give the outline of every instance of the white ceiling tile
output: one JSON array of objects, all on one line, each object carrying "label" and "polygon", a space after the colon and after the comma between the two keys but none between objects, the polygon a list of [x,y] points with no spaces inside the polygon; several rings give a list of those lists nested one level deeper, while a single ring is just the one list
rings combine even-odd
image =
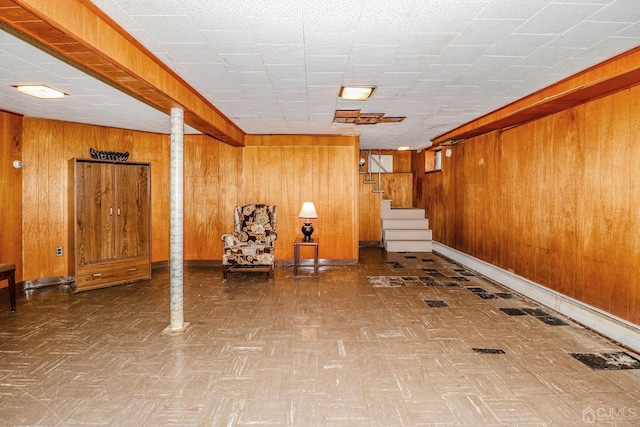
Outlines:
[{"label": "white ceiling tile", "polygon": [[342,84],[344,73],[342,72],[311,72],[307,71],[307,85],[311,87],[316,86],[324,86],[337,87],[338,90]]},{"label": "white ceiling tile", "polygon": [[264,64],[298,64],[305,65],[305,48],[303,44],[296,45],[260,44],[258,47]]},{"label": "white ceiling tile", "polygon": [[446,1],[428,0],[425,4],[413,25],[410,32],[450,33],[458,33],[464,30],[467,26],[487,5],[490,1],[476,1],[472,2],[462,1]]},{"label": "white ceiling tile", "polygon": [[310,32],[317,33],[336,33],[350,32],[358,25],[363,8],[366,3],[364,0],[353,0],[346,2],[342,0],[324,0],[320,2],[316,1],[305,1],[303,5],[304,11],[303,18],[305,34]]},{"label": "white ceiling tile", "polygon": [[525,20],[529,19],[538,13],[543,8],[551,2],[551,0],[530,0],[515,2],[512,0],[492,0],[490,4],[478,14],[478,19],[501,19],[510,20],[514,19],[519,20]]},{"label": "white ceiling tile", "polygon": [[347,67],[347,64],[349,60],[349,56],[317,56],[307,55],[306,60],[306,65],[307,73],[334,72],[344,72]]},{"label": "white ceiling tile", "polygon": [[464,64],[469,65],[475,62],[488,50],[488,46],[452,46],[450,45],[445,48],[439,56],[434,60],[434,64],[447,64],[462,65]]},{"label": "white ceiling tile", "polygon": [[521,34],[550,34],[557,35],[562,34],[569,30],[583,20],[587,19],[601,8],[602,5],[553,3],[548,5],[514,32]]},{"label": "white ceiling tile", "polygon": [[331,55],[347,56],[351,53],[353,46],[353,39],[356,32],[337,33],[327,33],[305,32],[305,54],[313,56],[333,56]]},{"label": "white ceiling tile", "polygon": [[633,23],[640,20],[640,5],[637,0],[616,0],[604,7],[596,13],[587,19],[591,21],[612,22],[618,22]]},{"label": "white ceiling tile", "polygon": [[504,38],[491,48],[487,49],[486,54],[494,56],[512,56],[525,57],[545,46],[555,39],[556,36],[550,35],[516,34],[510,34],[508,37]]},{"label": "white ceiling tile", "polygon": [[268,74],[271,81],[276,80],[304,80],[305,76],[305,69],[304,64],[270,64],[265,66]]},{"label": "white ceiling tile", "polygon": [[593,22],[582,22],[577,25],[550,43],[549,46],[556,47],[583,48],[588,48],[600,42],[603,36],[608,37],[612,36],[627,28],[629,24],[619,23]]},{"label": "white ceiling tile", "polygon": [[239,85],[244,86],[270,86],[270,82],[268,74],[266,72],[256,71],[242,71],[240,72],[232,72],[230,73],[234,79]]},{"label": "white ceiling tile", "polygon": [[636,23],[628,26],[617,34],[615,35],[618,37],[625,37],[636,38],[636,39],[640,38],[640,23]]},{"label": "white ceiling tile", "polygon": [[374,46],[370,45],[354,45],[349,64],[350,66],[369,65],[378,65],[389,66],[394,62],[396,53],[398,46],[391,46],[387,45],[383,46],[378,45]]},{"label": "white ceiling tile", "polygon": [[274,25],[270,19],[262,17],[249,17],[249,22],[250,28],[257,43],[262,44],[304,44],[304,33],[302,24],[298,19],[287,17],[282,17],[278,18],[278,25]]},{"label": "white ceiling tile", "polygon": [[[640,7],[631,0],[414,0],[392,3],[380,0],[324,0],[320,2],[294,0],[95,0],[95,3],[245,131],[252,133],[360,133],[362,148],[388,148],[409,143],[427,146],[433,137],[623,51],[640,45]],[[0,109],[44,117],[167,133],[168,116],[141,103],[0,30],[0,88]],[[29,79],[60,86],[74,95],[60,103],[39,103],[18,95],[10,85],[17,79]],[[373,110],[390,115],[408,115],[402,124],[363,126],[333,124],[333,114],[337,108]],[[337,96],[341,84],[376,84],[374,96],[365,103],[343,102]]]},{"label": "white ceiling tile", "polygon": [[230,72],[255,72],[266,71],[262,61],[262,57],[258,54],[221,54],[220,56],[225,67]]},{"label": "white ceiling tile", "polygon": [[209,44],[213,50],[219,54],[224,53],[258,53],[259,50],[252,32],[247,29],[242,30],[215,30],[199,31],[201,38]]},{"label": "white ceiling tile", "polygon": [[480,45],[494,45],[512,34],[514,30],[521,26],[524,20],[479,20],[475,19],[450,43],[453,45],[477,46]]},{"label": "white ceiling tile", "polygon": [[640,40],[637,38],[614,37],[607,39],[600,42],[590,48],[583,51],[575,57],[582,58],[590,58],[594,59],[593,63],[611,58],[611,57],[637,47],[640,46]]},{"label": "white ceiling tile", "polygon": [[240,0],[239,2],[246,16],[257,17],[265,17],[276,18],[301,16],[302,12],[299,1],[279,0],[271,0],[267,1],[259,0]]},{"label": "white ceiling tile", "polygon": [[137,16],[136,19],[145,30],[156,42],[161,43],[191,42],[191,43],[204,41],[200,33],[196,28],[188,17],[184,16]]},{"label": "white ceiling tile", "polygon": [[522,66],[551,66],[568,58],[579,56],[585,51],[585,49],[575,48],[562,48],[548,47],[550,48],[541,49],[521,60],[516,64]]}]

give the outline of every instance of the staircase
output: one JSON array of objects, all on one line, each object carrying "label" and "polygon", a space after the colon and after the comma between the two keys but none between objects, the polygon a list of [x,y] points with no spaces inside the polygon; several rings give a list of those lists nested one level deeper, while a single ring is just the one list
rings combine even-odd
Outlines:
[{"label": "staircase", "polygon": [[428,219],[425,218],[425,213],[423,209],[413,208],[391,208],[391,200],[383,199],[381,207],[381,223],[382,239],[384,243],[385,250],[389,252],[432,252],[432,230],[429,229]]}]

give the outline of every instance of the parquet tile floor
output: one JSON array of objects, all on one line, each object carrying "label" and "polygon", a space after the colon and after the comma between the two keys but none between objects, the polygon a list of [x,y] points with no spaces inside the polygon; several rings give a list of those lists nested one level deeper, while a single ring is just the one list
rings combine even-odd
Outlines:
[{"label": "parquet tile floor", "polygon": [[[432,253],[395,254],[369,247],[362,248],[359,265],[322,267],[318,278],[306,275],[294,279],[292,266],[279,266],[272,281],[264,274],[234,273],[223,283],[221,268],[186,267],[184,289],[185,320],[193,324],[182,336],[167,336],[161,333],[169,322],[169,269],[156,269],[150,281],[75,294],[67,287],[53,287],[18,296],[18,311],[0,310],[0,426],[13,426],[519,426],[640,425],[640,369],[595,370],[573,357],[571,353],[633,353],[547,309]],[[373,286],[371,279],[383,276],[400,277],[395,286]],[[541,322],[538,309],[560,322]],[[8,300],[5,289],[0,290],[0,301]]]}]

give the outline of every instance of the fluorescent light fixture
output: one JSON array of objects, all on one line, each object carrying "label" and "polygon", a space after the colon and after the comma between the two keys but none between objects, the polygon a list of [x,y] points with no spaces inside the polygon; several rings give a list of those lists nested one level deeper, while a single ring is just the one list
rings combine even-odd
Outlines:
[{"label": "fluorescent light fixture", "polygon": [[375,86],[363,86],[359,87],[341,87],[339,97],[345,100],[351,100],[364,101],[368,99],[372,94],[375,89]]},{"label": "fluorescent light fixture", "polygon": [[401,146],[396,148],[398,149],[396,150],[401,151],[405,151],[410,150],[411,147],[407,146]]},{"label": "fluorescent light fixture", "polygon": [[44,99],[59,99],[63,98],[66,94],[57,90],[44,85],[15,85],[14,87],[20,92],[37,98]]}]

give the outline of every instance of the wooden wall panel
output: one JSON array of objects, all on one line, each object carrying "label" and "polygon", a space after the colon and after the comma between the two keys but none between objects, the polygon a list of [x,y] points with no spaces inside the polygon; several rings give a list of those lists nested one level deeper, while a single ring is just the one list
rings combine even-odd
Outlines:
[{"label": "wooden wall panel", "polygon": [[65,253],[68,249],[68,161],[74,157],[89,158],[89,148],[117,151],[130,151],[129,160],[151,162],[152,178],[152,261],[168,260],[168,222],[168,192],[162,192],[168,190],[168,161],[164,156],[168,155],[168,136],[34,118],[23,118],[23,184],[24,188],[22,221],[24,225],[23,237],[24,279],[29,280],[66,275],[69,271],[68,258],[55,256],[55,247],[62,246]]},{"label": "wooden wall panel", "polygon": [[227,145],[203,135],[186,135],[184,157],[185,168],[184,185],[184,260],[221,260],[223,245],[220,237],[225,233],[233,231],[234,220],[233,210],[236,205],[240,204],[242,187],[242,150]]},{"label": "wooden wall panel", "polygon": [[[640,148],[640,127],[631,113],[640,109],[640,88],[634,87],[516,127],[473,138],[452,147],[453,156],[445,161],[442,172],[424,174],[421,185],[422,194],[416,197],[427,211],[436,240],[637,324],[640,318],[639,289],[633,278],[640,267],[640,242],[635,231],[640,225]],[[414,166],[421,160],[415,153]]]},{"label": "wooden wall panel", "polygon": [[[0,203],[2,207],[2,214],[0,214],[0,263],[12,263],[16,265],[16,281],[20,283],[23,279],[22,240],[22,202],[23,190],[22,179],[23,169],[17,169],[13,167],[14,160],[22,160],[22,116],[3,112],[0,111]],[[7,287],[7,280],[0,282],[0,287]]]},{"label": "wooden wall panel", "polygon": [[304,200],[314,201],[319,218],[312,221],[315,228],[314,237],[321,239],[319,256],[324,259],[353,260],[358,259],[358,141],[357,137],[333,136],[269,135],[250,135],[245,141],[243,168],[244,174],[243,203],[263,202],[278,205],[276,259],[293,259],[293,241],[301,235],[302,220],[297,216]]},{"label": "wooden wall panel", "polygon": [[[640,241],[637,230],[640,230],[640,177],[638,177],[638,165],[640,165],[640,120],[632,118],[630,124],[630,142],[629,163],[631,166],[631,178],[629,182],[629,221],[630,237],[628,258],[629,262],[628,272],[631,272],[631,276],[627,283],[629,290],[629,313],[628,320],[636,324],[640,324],[640,281],[633,279],[633,272],[637,273],[640,269]],[[640,86],[636,86],[630,89],[629,103],[630,111],[637,113],[640,109]]]},{"label": "wooden wall panel", "polygon": [[390,199],[392,207],[413,207],[413,174],[409,172],[410,173],[388,173],[380,175],[381,182],[380,187],[384,192],[382,198],[385,199]]},{"label": "wooden wall panel", "polygon": [[360,175],[359,186],[359,209],[360,211],[358,223],[359,227],[359,240],[366,242],[381,242],[381,201],[382,197],[381,193],[373,193],[373,184],[365,183],[362,175]]},{"label": "wooden wall panel", "polygon": [[589,231],[584,242],[584,274],[588,281],[590,288],[585,290],[585,298],[590,301],[594,301],[606,311],[615,311],[625,317],[629,314],[629,289],[619,283],[628,283],[631,277],[625,267],[628,266],[629,240],[629,195],[631,178],[629,161],[630,149],[630,108],[629,91],[625,91],[591,102],[586,105],[585,141],[588,146],[586,153],[584,199],[584,228]]},{"label": "wooden wall panel", "polygon": [[582,106],[549,117],[548,124],[551,133],[556,136],[549,142],[553,147],[548,165],[552,174],[552,184],[550,188],[552,195],[550,234],[550,251],[552,255],[550,261],[550,274],[549,283],[555,284],[555,289],[566,295],[578,295],[576,285],[583,282],[582,277],[582,235],[583,201],[584,169],[579,167],[566,167],[573,164],[584,164],[585,159],[583,130],[584,118],[584,107]]}]

